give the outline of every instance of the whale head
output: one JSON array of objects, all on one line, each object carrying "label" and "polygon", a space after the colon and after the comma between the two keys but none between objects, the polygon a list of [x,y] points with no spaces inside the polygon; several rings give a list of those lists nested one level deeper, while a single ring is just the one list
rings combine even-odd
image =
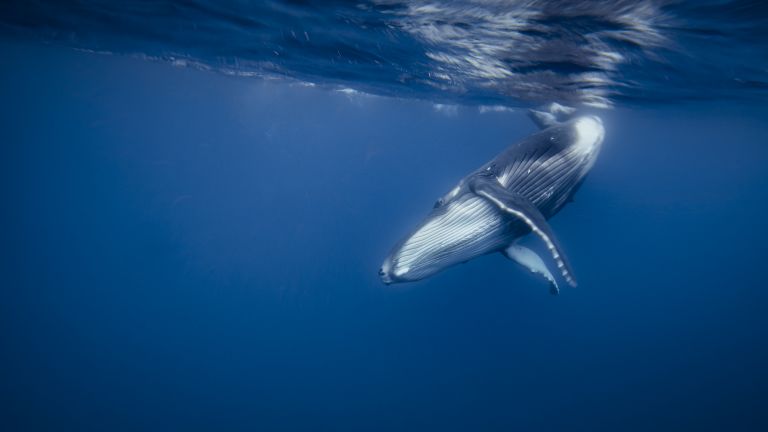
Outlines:
[{"label": "whale head", "polygon": [[428,277],[448,267],[489,252],[499,247],[500,234],[504,231],[506,224],[496,208],[486,200],[471,193],[462,193],[458,187],[436,202],[435,207],[418,227],[395,246],[380,268],[379,275],[385,284],[415,281]]}]

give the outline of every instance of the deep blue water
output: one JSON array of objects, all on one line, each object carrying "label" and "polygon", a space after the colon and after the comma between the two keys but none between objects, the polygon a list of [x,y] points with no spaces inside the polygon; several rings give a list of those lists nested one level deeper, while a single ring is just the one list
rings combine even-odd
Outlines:
[{"label": "deep blue water", "polygon": [[[607,11],[585,2],[534,2],[524,8],[499,2],[444,3],[447,12],[430,3],[166,2],[37,1],[0,3],[0,296],[0,425],[2,430],[459,431],[756,431],[768,429],[768,293],[764,266],[768,253],[768,138],[766,12],[764,4],[745,2],[619,2]],[[552,99],[577,104],[603,117],[607,135],[601,156],[573,202],[550,221],[569,255],[580,284],[551,297],[542,282],[499,255],[482,257],[414,284],[383,286],[375,272],[391,246],[462,176],[535,129],[521,108]],[[484,77],[464,62],[426,53],[461,54],[512,36],[532,37],[486,53],[509,73]],[[610,65],[588,56],[600,50],[626,59]],[[307,31],[306,46],[289,38]],[[428,39],[433,25],[442,39]]]}]

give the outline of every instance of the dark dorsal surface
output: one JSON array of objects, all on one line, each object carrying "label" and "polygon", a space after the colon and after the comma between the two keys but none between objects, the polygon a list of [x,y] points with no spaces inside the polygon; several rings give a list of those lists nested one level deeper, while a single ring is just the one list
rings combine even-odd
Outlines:
[{"label": "dark dorsal surface", "polygon": [[542,130],[511,146],[471,175],[494,176],[501,185],[510,192],[514,192],[529,200],[548,218],[561,209],[563,205],[569,201],[594,162],[595,150],[591,144],[585,144],[580,132],[584,127],[578,122],[593,121],[589,118],[581,118]]}]

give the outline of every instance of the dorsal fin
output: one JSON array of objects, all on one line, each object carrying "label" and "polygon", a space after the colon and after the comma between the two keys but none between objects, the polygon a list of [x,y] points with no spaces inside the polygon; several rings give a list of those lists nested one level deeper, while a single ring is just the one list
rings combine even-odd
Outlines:
[{"label": "dorsal fin", "polygon": [[541,129],[545,129],[556,125],[568,120],[575,113],[576,109],[554,102],[537,110],[531,109],[528,114],[532,121]]}]

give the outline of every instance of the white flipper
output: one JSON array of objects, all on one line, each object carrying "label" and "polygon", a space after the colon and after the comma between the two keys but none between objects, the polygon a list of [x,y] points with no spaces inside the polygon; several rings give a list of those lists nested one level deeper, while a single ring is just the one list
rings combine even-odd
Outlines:
[{"label": "white flipper", "polygon": [[541,257],[534,251],[526,247],[515,244],[511,244],[508,248],[504,250],[504,254],[511,260],[517,263],[530,271],[543,277],[549,281],[550,285],[550,293],[554,295],[559,294],[559,287],[554,277],[545,264]]},{"label": "white flipper", "polygon": [[471,190],[477,195],[487,199],[502,211],[524,222],[545,244],[565,280],[573,287],[577,286],[571,267],[551,228],[537,207],[523,196],[505,189],[497,181],[490,181],[477,177],[467,183]]}]

